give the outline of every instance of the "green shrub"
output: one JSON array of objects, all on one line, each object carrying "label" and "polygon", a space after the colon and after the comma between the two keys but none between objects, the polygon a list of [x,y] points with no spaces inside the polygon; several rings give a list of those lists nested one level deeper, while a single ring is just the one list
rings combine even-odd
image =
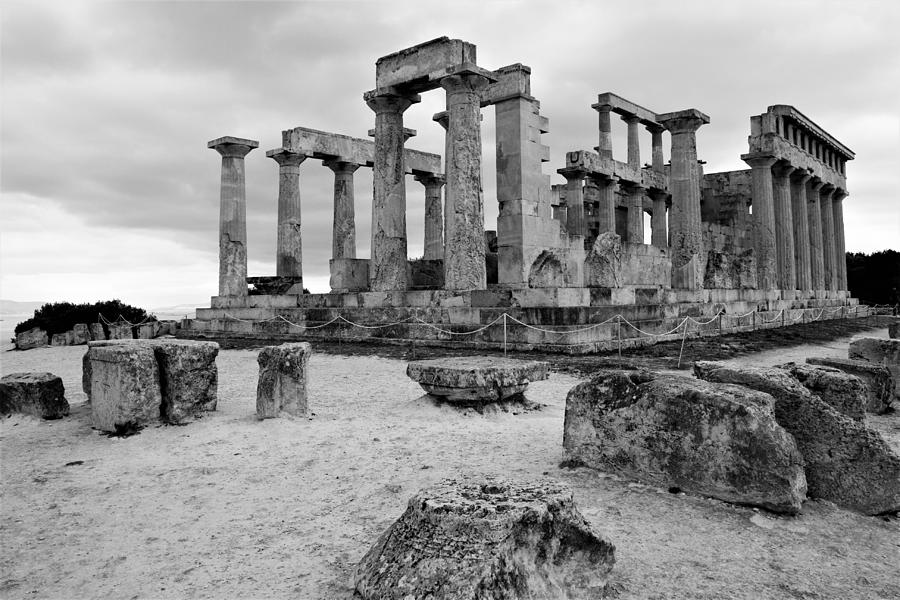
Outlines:
[{"label": "green shrub", "polygon": [[72,329],[75,324],[82,323],[88,324],[101,321],[100,314],[105,321],[114,322],[121,317],[134,324],[147,320],[156,321],[156,317],[143,309],[124,304],[119,299],[100,302],[77,304],[66,302],[44,304],[40,309],[36,310],[33,317],[16,325],[15,330],[16,334],[38,327],[46,332],[50,336],[56,333],[64,333]]}]

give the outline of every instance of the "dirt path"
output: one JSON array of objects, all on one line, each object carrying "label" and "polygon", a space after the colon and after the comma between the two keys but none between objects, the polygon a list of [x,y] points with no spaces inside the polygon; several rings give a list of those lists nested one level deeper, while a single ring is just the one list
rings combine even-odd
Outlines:
[{"label": "dirt path", "polygon": [[[499,474],[512,477],[550,477],[572,485],[581,511],[618,546],[611,596],[622,599],[671,598],[899,598],[900,520],[860,516],[820,501],[808,501],[799,517],[785,518],[701,497],[680,495],[587,469],[559,468],[565,395],[579,380],[568,358],[554,357],[558,369],[549,380],[532,384],[527,396],[540,410],[511,407],[479,413],[436,403],[404,376],[405,361],[393,357],[331,354],[317,350],[310,363],[310,420],[255,420],[256,351],[226,350],[220,354],[219,410],[185,427],[152,427],[126,439],[108,438],[92,430],[80,385],[82,348],[69,347],[0,354],[1,372],[49,370],[62,376],[74,411],[69,418],[50,422],[17,415],[0,421],[0,598],[352,598],[352,568],[379,535],[401,513],[416,490],[442,478]],[[871,421],[896,447],[900,447],[900,417],[880,417]],[[826,343],[835,352],[846,352],[847,335]],[[755,353],[744,360],[763,360]]]}]

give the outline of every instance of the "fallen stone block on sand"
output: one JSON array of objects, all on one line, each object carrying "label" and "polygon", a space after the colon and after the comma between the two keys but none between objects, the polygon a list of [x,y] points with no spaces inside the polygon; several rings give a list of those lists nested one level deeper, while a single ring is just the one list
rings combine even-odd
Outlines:
[{"label": "fallen stone block on sand", "polygon": [[152,339],[157,337],[159,330],[159,324],[155,321],[150,321],[136,327],[136,339]]},{"label": "fallen stone block on sand", "polygon": [[429,598],[434,600],[519,599],[553,598],[557,600],[601,598],[615,560],[615,547],[598,533],[576,508],[571,491],[557,482],[545,481],[524,483],[490,479],[462,482],[446,480],[421,491],[409,501],[407,510],[379,539],[359,563],[355,576],[355,591],[364,599],[403,600],[409,598]]},{"label": "fallen stone block on sand", "polygon": [[549,363],[537,361],[526,361],[484,356],[471,357],[456,357],[410,362],[407,369],[407,375],[419,384],[427,393],[445,398],[450,401],[473,402],[484,402],[508,399],[522,394],[532,381],[548,379],[549,375]]},{"label": "fallen stone block on sand", "polygon": [[868,391],[864,382],[859,378],[832,367],[790,363],[777,366],[787,371],[810,391],[822,400],[843,414],[857,421],[865,421],[866,408],[868,404]]},{"label": "fallen stone block on sand", "polygon": [[81,323],[74,325],[72,331],[73,336],[72,343],[74,345],[79,345],[86,344],[90,339],[90,333],[87,324]]},{"label": "fallen stone block on sand", "polygon": [[809,391],[787,371],[777,368],[733,367],[724,363],[699,361],[693,366],[697,377],[712,382],[737,384],[768,393],[775,399],[774,412],[776,421],[794,437],[804,460],[809,496],[829,500],[841,506],[869,514],[880,514],[900,510],[900,459],[877,432],[842,414]]},{"label": "fallen stone block on sand", "polygon": [[258,356],[259,372],[256,407],[257,417],[261,419],[279,417],[283,412],[293,416],[307,416],[307,366],[312,351],[309,343],[301,342],[266,347],[261,350]]},{"label": "fallen stone block on sand", "polygon": [[844,372],[859,378],[865,383],[867,390],[867,411],[876,414],[882,414],[889,411],[893,398],[894,383],[892,374],[887,367],[864,361],[838,358],[818,358],[814,357],[805,359],[808,364],[826,366],[839,369]]},{"label": "fallen stone block on sand", "polygon": [[109,334],[108,339],[111,340],[121,340],[134,339],[133,330],[131,325],[126,323],[124,324],[117,324],[113,323],[108,325]]},{"label": "fallen stone block on sand", "polygon": [[65,397],[64,388],[61,378],[48,372],[11,373],[0,379],[0,414],[23,413],[46,419],[57,419],[69,414],[69,405]]},{"label": "fallen stone block on sand", "polygon": [[761,506],[776,512],[793,514],[799,511],[807,492],[802,458],[793,438],[776,422],[773,412],[774,399],[769,395],[739,386],[714,384],[687,377],[655,374],[644,371],[607,370],[599,372],[588,381],[575,386],[567,395],[563,444],[567,461],[602,470],[620,473],[648,483],[710,496],[734,503]]},{"label": "fallen stone block on sand", "polygon": [[156,416],[169,423],[178,424],[189,422],[202,412],[215,410],[217,405],[217,393],[218,373],[215,361],[219,348],[217,343],[173,339],[143,340],[130,339],[90,342],[88,352],[83,360],[83,385],[91,390],[85,392],[92,403],[95,390],[93,370],[96,366],[92,361],[95,352],[110,347],[128,347],[143,348],[152,354],[157,372],[157,393],[159,397]]},{"label": "fallen stone block on sand", "polygon": [[158,420],[160,416],[161,398],[159,368],[152,348],[135,344],[112,344],[89,347],[91,375],[91,390],[90,394],[93,424],[95,428],[109,432],[122,432],[136,429]]},{"label": "fallen stone block on sand", "polygon": [[24,350],[47,346],[49,341],[47,332],[37,327],[36,327],[24,332],[17,334],[16,339],[16,348],[20,350]]},{"label": "fallen stone block on sand", "polygon": [[900,400],[900,339],[890,339],[862,338],[862,339],[851,341],[848,352],[849,359],[862,360],[884,366],[890,370],[893,378],[894,386],[893,392],[894,398]]},{"label": "fallen stone block on sand", "polygon": [[888,325],[888,330],[889,338],[896,339],[900,338],[900,320],[896,320],[896,321]]},{"label": "fallen stone block on sand", "polygon": [[102,323],[97,322],[89,324],[90,338],[93,341],[100,341],[108,339],[105,332]]}]

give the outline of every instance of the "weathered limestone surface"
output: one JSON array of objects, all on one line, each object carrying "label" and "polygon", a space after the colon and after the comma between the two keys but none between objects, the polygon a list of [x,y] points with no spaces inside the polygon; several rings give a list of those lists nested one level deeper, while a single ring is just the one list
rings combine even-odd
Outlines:
[{"label": "weathered limestone surface", "polygon": [[21,333],[16,336],[16,347],[20,350],[25,350],[40,347],[47,346],[49,343],[47,332],[37,327]]},{"label": "weathered limestone surface", "polygon": [[622,249],[620,238],[616,233],[601,233],[596,237],[586,258],[584,271],[585,287],[618,287],[622,284],[621,273]]},{"label": "weathered limestone surface", "polygon": [[440,84],[446,91],[449,120],[445,199],[445,212],[444,285],[446,289],[453,290],[485,289],[487,285],[486,278],[484,233],[484,212],[481,188],[482,178],[481,165],[480,93],[490,81],[480,73],[468,72],[445,77]]},{"label": "weathered limestone surface", "polygon": [[776,255],[779,289],[788,290],[796,289],[795,252],[792,207],[790,192],[790,176],[796,169],[788,164],[778,163],[773,170],[773,196],[776,227]]},{"label": "weathered limestone surface", "polygon": [[776,289],[778,282],[777,269],[776,230],[774,201],[773,180],[771,167],[775,164],[776,158],[772,156],[759,156],[745,155],[741,157],[752,169],[753,226],[754,230],[758,288],[764,290]]},{"label": "weathered limestone surface", "polygon": [[128,324],[108,324],[109,332],[109,340],[115,340],[134,339],[132,326]]},{"label": "weathered limestone surface", "polygon": [[867,396],[866,411],[878,414],[882,414],[888,411],[894,396],[893,392],[894,388],[893,377],[889,369],[884,366],[860,360],[832,358],[819,358],[813,357],[805,359],[807,363],[813,365],[820,365],[835,368],[859,378],[865,383]]},{"label": "weathered limestone surface", "polygon": [[694,372],[699,378],[718,383],[734,383],[771,394],[775,400],[774,411],[776,421],[794,437],[804,460],[809,496],[826,499],[848,508],[868,514],[882,514],[900,509],[900,459],[877,432],[840,413],[813,394],[785,370],[774,368],[733,367],[722,363],[701,361],[694,364]]},{"label": "weathered limestone surface", "polygon": [[69,337],[71,334],[71,332],[66,332],[62,333],[56,333],[52,334],[51,339],[50,346],[65,346],[70,345],[69,341]]},{"label": "weathered limestone surface", "polygon": [[218,372],[215,360],[219,350],[218,343],[169,339],[152,341],[152,347],[159,365],[162,390],[163,416],[168,423],[182,423],[189,422],[204,411],[214,411],[217,406],[217,394]]},{"label": "weathered limestone surface", "polygon": [[78,345],[85,344],[91,339],[89,330],[87,324],[74,324],[72,331],[72,345]]},{"label": "weathered limestone surface", "polygon": [[300,166],[307,156],[282,148],[266,151],[266,156],[275,160],[279,167],[279,185],[277,219],[276,252],[276,276],[299,277],[302,285],[302,247],[301,222]]},{"label": "weathered limestone surface", "polygon": [[293,416],[307,416],[307,375],[308,361],[312,351],[309,342],[300,342],[266,347],[261,350],[257,359],[260,368],[257,390],[256,410],[258,419],[279,417],[283,412]]},{"label": "weathered limestone surface", "polygon": [[820,198],[820,191],[824,184],[821,179],[813,178],[810,182],[807,191],[807,213],[809,222],[810,252],[811,284],[813,290],[825,290],[825,284],[823,246],[823,235]]},{"label": "weathered limestone surface", "polygon": [[222,156],[221,172],[219,236],[219,296],[242,296],[247,294],[246,278],[247,274],[246,191],[244,156],[259,146],[258,141],[227,136],[208,142],[208,147],[214,149]]},{"label": "weathered limestone surface", "polygon": [[462,482],[445,480],[421,491],[410,500],[406,511],[379,539],[359,563],[355,576],[355,591],[365,600],[404,600],[412,598],[429,598],[433,600],[538,599],[571,600],[603,597],[609,574],[615,562],[615,547],[601,536],[578,511],[571,491],[558,483],[550,481],[521,482],[488,479]]},{"label": "weathered limestone surface", "polygon": [[889,337],[892,339],[896,339],[900,338],[900,320],[890,324],[888,328]]},{"label": "weathered limestone surface", "polygon": [[103,327],[102,323],[96,322],[98,323],[91,323],[89,327],[90,329],[90,340],[97,341],[106,340],[107,338],[105,331]]},{"label": "weathered limestone surface", "polygon": [[[114,340],[89,343],[88,355],[92,361],[95,354],[105,348],[142,348],[148,350],[154,358],[157,404],[156,417],[162,417],[166,422],[177,424],[189,422],[203,412],[216,410],[218,373],[215,361],[219,348],[218,343],[172,339],[168,338],[151,340]],[[96,361],[87,365],[83,364],[84,370],[91,369],[91,373],[83,373],[83,380],[88,379],[92,382],[88,399],[93,403],[93,396],[96,392]],[[142,385],[151,385],[147,379]]]},{"label": "weathered limestone surface", "polygon": [[900,340],[894,339],[863,338],[851,342],[848,352],[849,358],[883,365],[890,370],[894,382],[893,394],[895,399],[900,399]]},{"label": "weathered limestone surface", "polygon": [[0,379],[0,414],[23,413],[46,419],[56,419],[69,415],[69,405],[65,397],[64,387],[61,378],[48,372],[11,373]]},{"label": "weathered limestone surface", "polygon": [[761,506],[777,512],[798,513],[805,497],[806,485],[802,458],[792,437],[776,422],[773,412],[774,400],[768,394],[733,385],[717,385],[685,377],[655,374],[644,371],[602,371],[586,382],[575,386],[567,395],[563,444],[569,460],[597,469],[614,471],[661,486],[670,486],[736,503]]},{"label": "weathered limestone surface", "polygon": [[90,346],[82,358],[82,389],[87,398],[87,403],[91,403],[91,387],[92,373],[90,351]]},{"label": "weathered limestone surface", "polygon": [[410,362],[407,369],[407,375],[422,386],[427,393],[445,398],[452,401],[492,401],[505,399],[523,393],[530,382],[549,378],[549,364],[545,362],[516,360],[482,356],[473,357],[456,357]]},{"label": "weathered limestone surface", "polygon": [[104,431],[113,432],[140,427],[159,419],[162,400],[159,369],[153,350],[150,346],[132,342],[124,343],[90,346],[91,390],[90,395],[93,427]]},{"label": "weathered limestone surface", "polygon": [[327,161],[323,163],[334,172],[334,194],[332,245],[332,259],[356,259],[356,254],[355,199],[354,182],[354,174],[359,166],[355,164],[341,161]]},{"label": "weathered limestone surface", "polygon": [[794,252],[797,290],[812,290],[810,253],[811,245],[810,241],[809,218],[807,211],[807,183],[811,176],[807,171],[796,171],[791,181],[790,192],[794,239]]},{"label": "weathered limestone surface", "polygon": [[159,324],[155,321],[151,321],[146,323],[142,324],[137,327],[137,332],[136,339],[152,339],[158,336],[159,330]]},{"label": "weathered limestone surface", "polygon": [[421,175],[414,178],[425,186],[425,215],[424,238],[424,260],[444,260],[444,250],[443,229],[444,225],[441,189],[445,182],[445,177],[432,175]]},{"label": "weathered limestone surface", "polygon": [[868,391],[865,383],[860,378],[833,367],[788,363],[778,367],[786,370],[797,379],[810,391],[831,406],[843,414],[857,421],[865,422],[865,415],[868,402]]}]

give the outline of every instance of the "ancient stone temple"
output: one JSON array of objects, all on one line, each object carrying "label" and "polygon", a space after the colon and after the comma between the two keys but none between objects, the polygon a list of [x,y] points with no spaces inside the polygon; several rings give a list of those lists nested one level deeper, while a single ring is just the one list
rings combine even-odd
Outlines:
[{"label": "ancient stone temple", "polygon": [[[750,169],[705,175],[698,153],[698,136],[711,119],[695,107],[658,113],[610,92],[599,94],[592,107],[599,117],[597,147],[567,151],[559,185],[541,170],[551,151],[540,139],[550,126],[530,88],[531,69],[519,63],[491,70],[477,64],[475,45],[461,40],[439,38],[377,59],[375,87],[361,98],[374,113],[373,140],[297,126],[282,132],[282,146],[265,153],[277,163],[279,180],[276,275],[247,278],[245,187],[243,157],[259,143],[229,136],[208,143],[222,155],[219,294],[184,327],[187,337],[283,340],[367,338],[420,340],[426,343],[461,342],[584,351],[682,334],[685,317],[693,319],[694,332],[778,326],[805,320],[846,316],[858,304],[847,292],[843,220],[847,162],[853,153],[794,107],[779,104],[750,119],[749,151],[740,157]],[[330,294],[303,294],[300,164],[311,157],[334,172],[334,207]],[[427,92],[444,93],[447,110],[432,117],[446,132],[444,156],[412,150],[406,144],[417,132],[404,127],[403,115]],[[357,259],[353,174],[360,168],[373,168],[371,259]],[[425,207],[425,258],[409,261],[407,249],[407,177],[420,183]],[[481,110],[495,110],[496,198],[483,199]],[[613,113],[627,127],[627,157],[613,157]],[[484,223],[484,201],[496,201],[500,212],[494,228]],[[650,163],[643,164],[640,143],[641,127],[651,134]],[[645,239],[645,215],[649,216],[649,239]],[[664,161],[666,137],[671,161]]]}]

